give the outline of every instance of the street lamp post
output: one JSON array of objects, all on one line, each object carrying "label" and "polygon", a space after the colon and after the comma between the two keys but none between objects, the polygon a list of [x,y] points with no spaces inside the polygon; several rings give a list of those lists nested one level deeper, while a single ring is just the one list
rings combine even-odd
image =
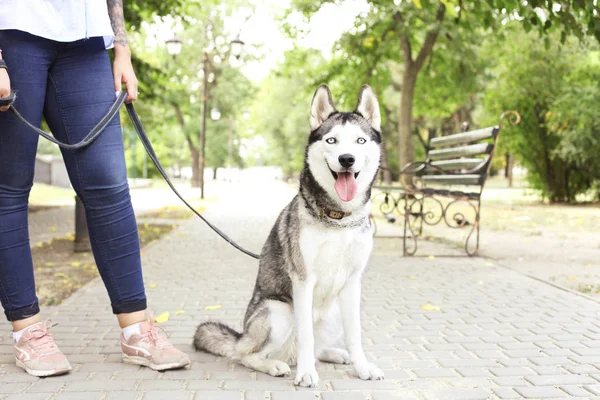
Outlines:
[{"label": "street lamp post", "polygon": [[204,74],[203,79],[204,79],[203,86],[203,94],[202,98],[203,102],[202,115],[202,126],[200,138],[200,143],[201,147],[200,152],[200,168],[199,175],[200,181],[201,199],[204,199],[204,180],[205,158],[206,127],[207,110],[208,90],[208,68],[210,61],[208,57],[208,54],[205,50],[204,54],[203,69]]},{"label": "street lamp post", "polygon": [[166,41],[167,51],[174,59],[181,51],[183,42],[181,42],[183,41],[175,36],[173,38]]},{"label": "street lamp post", "polygon": [[[201,199],[205,199],[204,192],[204,186],[205,156],[206,132],[206,124],[208,101],[208,70],[211,63],[208,52],[206,50],[204,53],[203,68],[204,78],[202,102],[203,100],[202,113],[202,121],[200,139],[200,172],[199,170],[200,178]],[[243,50],[244,42],[240,40],[239,35],[230,43],[230,47],[232,55],[239,59]]]}]

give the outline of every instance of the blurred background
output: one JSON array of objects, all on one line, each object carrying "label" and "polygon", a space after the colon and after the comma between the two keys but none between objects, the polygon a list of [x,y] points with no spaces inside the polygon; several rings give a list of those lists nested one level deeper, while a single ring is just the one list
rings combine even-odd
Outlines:
[{"label": "blurred background", "polygon": [[[424,158],[424,145],[430,137],[459,132],[462,122],[471,122],[471,128],[495,125],[502,110],[517,109],[523,118],[519,126],[503,131],[492,170],[493,175],[514,177],[509,184],[530,188],[538,200],[549,202],[586,202],[598,200],[600,191],[600,59],[599,45],[600,23],[597,0],[534,1],[500,0],[471,1],[455,0],[346,0],[332,1],[294,0],[200,1],[168,0],[140,1],[128,1],[126,16],[141,89],[137,108],[161,160],[174,177],[186,179],[195,187],[201,186],[203,139],[205,150],[205,180],[236,178],[242,168],[263,167],[266,176],[284,179],[295,179],[301,170],[308,128],[310,98],[318,84],[327,83],[331,88],[337,108],[349,110],[354,109],[359,88],[366,82],[376,90],[381,104],[385,142],[384,166],[391,168],[380,177],[388,183],[398,179],[397,171],[408,162]],[[131,178],[154,178],[158,173],[149,163],[127,118],[123,115],[124,135]],[[58,154],[55,148],[42,141],[39,154]]]}]

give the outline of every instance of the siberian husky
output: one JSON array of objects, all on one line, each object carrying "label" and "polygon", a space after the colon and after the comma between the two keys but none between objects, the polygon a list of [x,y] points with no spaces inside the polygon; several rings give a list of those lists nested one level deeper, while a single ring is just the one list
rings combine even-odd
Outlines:
[{"label": "siberian husky", "polygon": [[221,323],[208,321],[198,326],[193,342],[195,349],[239,361],[245,366],[273,376],[283,376],[291,374],[290,365],[298,365],[294,384],[306,387],[315,387],[319,380],[314,358],[327,363],[352,364],[357,376],[365,380],[383,380],[383,372],[367,360],[362,347],[360,315],[361,279],[373,247],[372,230],[369,219],[371,189],[379,167],[381,153],[380,114],[378,100],[368,85],[361,87],[355,112],[339,112],[334,107],[329,87],[322,84],[315,93],[311,105],[310,128],[299,192],[280,214],[262,250],[255,288],[244,318],[242,334]]}]

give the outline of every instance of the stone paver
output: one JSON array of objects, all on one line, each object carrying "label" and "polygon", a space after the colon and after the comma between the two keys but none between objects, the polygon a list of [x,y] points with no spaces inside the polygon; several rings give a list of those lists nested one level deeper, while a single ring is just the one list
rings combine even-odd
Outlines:
[{"label": "stone paver", "polygon": [[[214,356],[193,352],[190,343],[196,324],[207,319],[220,319],[238,330],[254,285],[257,262],[236,251],[196,219],[181,222],[180,227],[144,250],[143,261],[150,308],[155,314],[170,311],[170,320],[164,325],[176,345],[190,354],[193,362],[191,369],[158,373],[121,363],[118,348],[119,330],[111,313],[107,295],[100,280],[91,282],[58,307],[45,308],[44,314],[60,324],[54,328],[56,340],[66,351],[75,369],[70,375],[41,380],[24,375],[13,365],[8,323],[0,324],[0,398],[103,399],[151,399],[320,400],[461,399],[566,398],[575,396],[592,397],[600,394],[600,307],[598,303],[524,276],[481,258],[401,258],[401,241],[389,238],[379,239],[363,284],[363,339],[367,356],[387,372],[387,380],[380,382],[364,382],[356,379],[349,366],[318,365],[322,383],[316,390],[294,388],[291,377],[275,379]],[[227,196],[231,201],[212,206],[206,215],[236,240],[253,251],[259,251],[278,212],[289,199],[289,192],[279,186],[258,184]],[[426,304],[440,307],[439,312],[421,309]]]}]

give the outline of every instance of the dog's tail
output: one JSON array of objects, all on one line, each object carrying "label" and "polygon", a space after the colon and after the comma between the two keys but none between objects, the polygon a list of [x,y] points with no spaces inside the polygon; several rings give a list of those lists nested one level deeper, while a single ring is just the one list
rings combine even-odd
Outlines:
[{"label": "dog's tail", "polygon": [[234,359],[237,357],[236,345],[242,336],[243,335],[228,326],[220,322],[208,321],[199,325],[193,339],[193,345],[196,350],[210,353],[218,356],[222,356]]}]

